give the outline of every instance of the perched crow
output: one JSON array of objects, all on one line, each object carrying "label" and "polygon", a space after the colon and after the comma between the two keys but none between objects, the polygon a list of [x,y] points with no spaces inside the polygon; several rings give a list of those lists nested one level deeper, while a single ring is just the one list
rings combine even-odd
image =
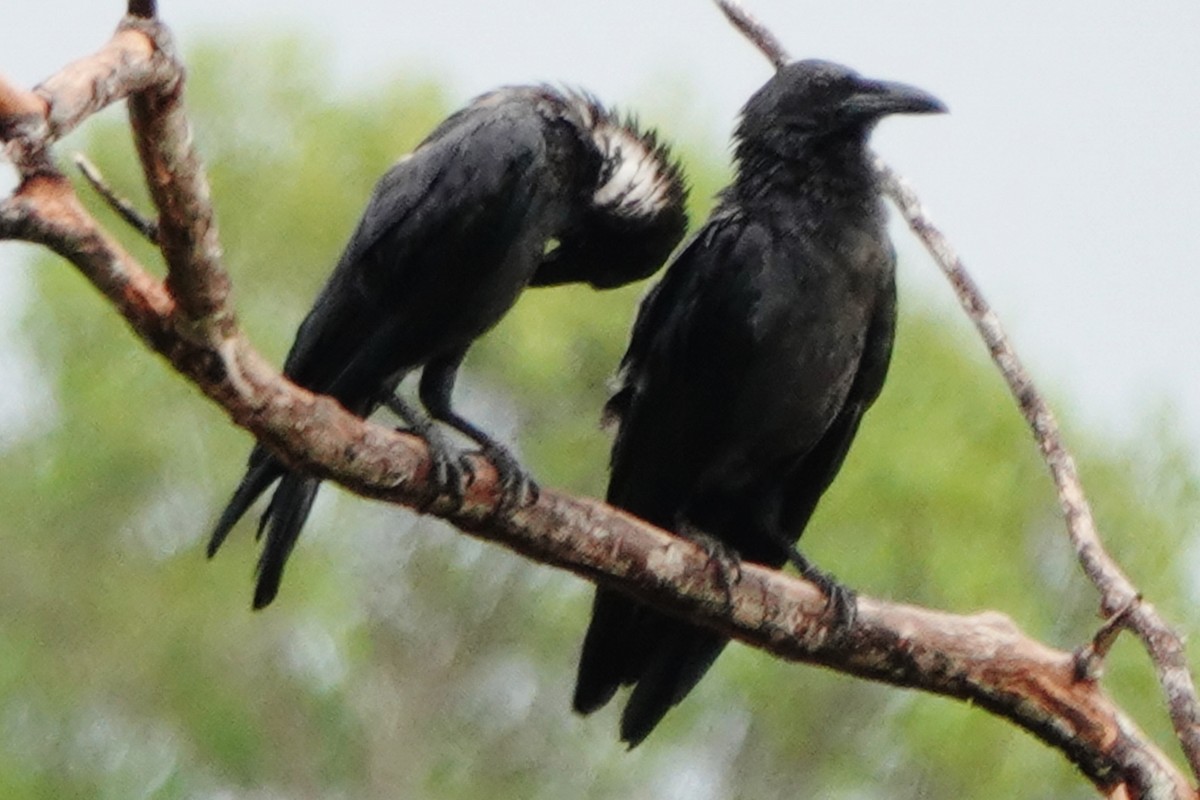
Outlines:
[{"label": "perched crow", "polygon": [[[712,549],[728,549],[749,561],[779,567],[789,559],[822,584],[844,617],[853,613],[853,597],[809,565],[793,546],[840,467],[863,415],[880,392],[889,363],[895,319],[894,253],[885,229],[885,213],[866,141],[873,126],[885,114],[944,112],[938,100],[909,86],[869,80],[844,67],[822,61],[802,61],[785,66],[746,103],[735,138],[736,178],[721,194],[710,219],[682,250],[642,304],[621,369],[620,386],[605,408],[617,425],[607,500],[658,526],[696,537]],[[600,588],[582,650],[573,707],[585,715],[605,705],[621,685],[634,685],[621,719],[621,736],[632,748],[696,685],[728,640],[645,607],[620,594]]]},{"label": "perched crow", "polygon": [[[601,289],[648,277],[662,264],[686,231],[685,190],[679,166],[654,135],[604,109],[588,95],[541,86],[503,88],[482,96],[441,123],[415,151],[398,162],[378,182],[355,232],[297,334],[282,371],[297,384],[339,400],[349,411],[364,417],[386,404],[428,441],[440,489],[460,500],[469,467],[434,421],[443,422],[476,442],[501,475],[505,506],[512,507],[537,492],[509,450],[452,410],[451,396],[458,368],[473,341],[497,323],[525,287],[585,281]],[[267,536],[258,564],[254,608],[264,607],[276,596],[283,568],[313,503],[320,481],[288,470],[260,445],[251,451],[247,471],[216,526],[208,548],[210,557],[258,496],[280,481],[258,527]],[[394,395],[403,376],[420,369],[419,397],[427,413]]]}]

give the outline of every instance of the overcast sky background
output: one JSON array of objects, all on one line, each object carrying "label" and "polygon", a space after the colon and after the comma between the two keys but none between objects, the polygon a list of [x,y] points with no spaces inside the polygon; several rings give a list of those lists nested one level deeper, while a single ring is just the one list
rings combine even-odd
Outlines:
[{"label": "overcast sky background", "polygon": [[[1200,453],[1200,160],[1195,149],[1200,140],[1200,3],[1190,0],[1131,3],[1126,0],[1043,0],[807,3],[799,0],[757,0],[747,5],[773,29],[795,57],[821,57],[849,64],[864,73],[917,84],[942,98],[952,109],[949,117],[888,120],[875,135],[876,150],[911,180],[964,257],[1042,381],[1074,401],[1088,423],[1128,436],[1153,408],[1169,403]],[[708,0],[605,0],[598,2],[439,0],[424,3],[369,0],[215,0],[181,3],[160,0],[160,11],[185,46],[204,35],[291,32],[308,33],[333,55],[339,86],[400,75],[437,77],[460,101],[501,83],[550,81],[581,85],[609,101],[662,120],[665,135],[705,136],[722,155],[738,108],[770,74],[766,61],[731,30]],[[31,86],[69,59],[91,51],[106,39],[125,7],[115,0],[5,0],[0,27],[0,72]],[[911,237],[895,230],[906,276],[946,299],[950,293]],[[15,291],[6,266],[18,251],[0,246],[0,291]]]}]

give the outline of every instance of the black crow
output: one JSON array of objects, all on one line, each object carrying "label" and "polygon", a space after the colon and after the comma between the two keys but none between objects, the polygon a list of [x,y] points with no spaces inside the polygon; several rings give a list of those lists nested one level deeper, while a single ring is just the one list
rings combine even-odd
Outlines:
[{"label": "black crow", "polygon": [[[584,281],[602,289],[645,278],[657,270],[686,231],[685,190],[680,169],[665,146],[630,120],[620,118],[586,94],[540,86],[503,88],[481,96],[440,124],[411,154],[401,159],[379,181],[337,265],[299,329],[282,371],[296,384],[337,399],[350,411],[364,417],[386,404],[428,441],[441,491],[460,500],[470,468],[436,424],[442,422],[473,440],[499,471],[508,509],[536,495],[536,488],[507,449],[453,410],[451,396],[457,372],[471,343],[499,321],[525,287]],[[289,471],[259,444],[250,454],[247,471],[216,526],[207,550],[211,557],[256,498],[280,481],[258,526],[267,536],[258,564],[254,608],[266,606],[277,594],[282,570],[314,501],[320,480]],[[421,369],[418,395],[424,411],[394,394],[402,378]]]},{"label": "black crow", "polygon": [[[691,239],[641,305],[607,416],[617,423],[607,501],[649,521],[758,563],[779,567],[790,559],[825,588],[844,622],[853,615],[853,596],[808,564],[794,547],[822,495],[840,468],[863,415],[882,389],[892,347],[896,304],[893,249],[885,229],[886,217],[868,148],[869,132],[885,114],[945,111],[937,99],[909,86],[866,79],[844,67],[819,60],[784,65],[745,105],[735,137],[736,176],[702,229]],[[608,703],[620,685],[634,685],[621,719],[621,736],[632,748],[697,684],[728,641],[723,636],[654,611],[614,591],[599,588],[582,650],[573,707],[585,715]]]}]

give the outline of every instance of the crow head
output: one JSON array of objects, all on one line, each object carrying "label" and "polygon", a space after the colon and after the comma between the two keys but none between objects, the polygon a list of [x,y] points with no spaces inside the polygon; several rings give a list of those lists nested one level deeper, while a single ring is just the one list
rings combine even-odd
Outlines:
[{"label": "crow head", "polygon": [[581,92],[564,92],[560,95],[565,107],[561,118],[570,124],[585,156],[579,160],[589,166],[577,173],[582,179],[581,194],[568,226],[558,238],[558,246],[549,252],[532,285],[546,285],[582,279],[598,288],[610,288],[647,277],[659,268],[685,233],[687,225],[686,204],[687,190],[680,164],[652,130],[641,128],[635,120],[602,106],[595,98]]},{"label": "crow head", "polygon": [[650,220],[664,213],[675,213],[682,207],[687,195],[681,168],[666,145],[661,143],[653,130],[642,130],[635,119],[606,108],[593,98],[583,94],[573,94],[566,97],[580,120],[580,132],[600,158],[600,168],[593,186],[590,201],[593,208],[604,213],[629,220]]},{"label": "crow head", "polygon": [[825,138],[863,143],[876,122],[886,115],[900,113],[939,113],[947,111],[941,102],[924,91],[905,84],[867,79],[850,69],[834,63],[817,60],[804,60],[785,65],[751,98],[743,109],[737,133],[739,148],[766,149],[779,156],[797,155],[809,152],[812,146]]}]

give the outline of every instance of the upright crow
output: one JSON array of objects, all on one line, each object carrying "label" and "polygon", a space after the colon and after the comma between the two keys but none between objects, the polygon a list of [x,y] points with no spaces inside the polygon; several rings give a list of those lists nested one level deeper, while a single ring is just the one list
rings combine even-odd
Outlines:
[{"label": "upright crow", "polygon": [[[537,490],[507,449],[453,410],[451,396],[457,372],[471,343],[499,321],[525,287],[584,281],[602,289],[649,277],[665,260],[686,230],[685,189],[678,165],[654,136],[603,108],[588,95],[541,86],[503,88],[480,97],[441,123],[414,152],[400,160],[378,182],[355,232],[297,334],[282,371],[297,384],[339,400],[349,411],[364,417],[386,404],[428,441],[440,489],[460,500],[469,467],[435,423],[443,422],[476,442],[501,475],[506,507],[526,501]],[[317,494],[318,479],[290,472],[260,445],[252,449],[246,473],[215,528],[207,551],[211,557],[250,505],[276,481],[280,482],[258,526],[267,536],[258,564],[254,608],[266,606],[277,594],[282,571]],[[394,395],[403,376],[420,369],[419,397],[427,413]]]},{"label": "upright crow", "polygon": [[[852,615],[853,597],[809,565],[793,546],[841,465],[863,415],[880,392],[889,363],[895,320],[894,252],[885,230],[885,213],[866,142],[873,127],[885,114],[944,112],[938,100],[909,86],[866,79],[844,67],[822,61],[802,61],[785,66],[746,103],[735,138],[736,176],[703,228],[689,241],[642,304],[622,363],[620,386],[605,408],[617,425],[607,500],[646,520],[775,568],[790,559],[828,590],[833,608]],[[582,651],[573,707],[585,715],[608,703],[620,685],[634,685],[621,720],[621,739],[635,747],[697,683],[727,643],[725,637],[651,610],[616,592],[599,589]]]}]

